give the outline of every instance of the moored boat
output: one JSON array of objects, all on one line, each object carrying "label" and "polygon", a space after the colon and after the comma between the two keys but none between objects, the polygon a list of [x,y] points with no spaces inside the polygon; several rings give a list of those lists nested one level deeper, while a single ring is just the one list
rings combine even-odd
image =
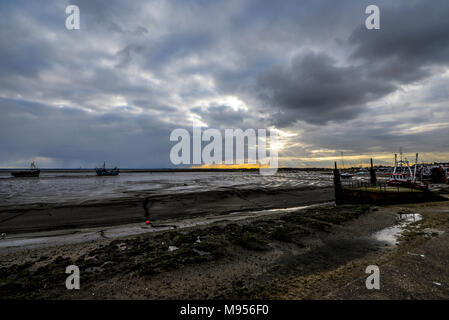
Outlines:
[{"label": "moored boat", "polygon": [[408,160],[402,160],[402,151],[401,153],[401,157],[399,161],[397,159],[397,154],[395,154],[395,166],[390,178],[387,182],[388,186],[406,187],[404,188],[420,189],[424,190],[427,189],[427,185],[425,185],[417,181],[416,176],[417,178],[418,154],[416,154],[416,159],[413,172],[411,168]]},{"label": "moored boat", "polygon": [[17,177],[39,177],[40,173],[40,171],[36,166],[34,162],[32,162],[29,170],[19,171],[12,171],[11,174],[12,176]]},{"label": "moored boat", "polygon": [[103,166],[95,169],[98,176],[115,176],[119,175],[120,170],[116,167],[115,167],[111,169],[107,169],[106,167],[106,163],[104,162]]}]

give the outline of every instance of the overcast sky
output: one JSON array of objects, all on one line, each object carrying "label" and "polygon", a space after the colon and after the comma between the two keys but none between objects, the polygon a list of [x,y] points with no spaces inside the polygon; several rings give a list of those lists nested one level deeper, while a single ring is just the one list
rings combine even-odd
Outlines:
[{"label": "overcast sky", "polygon": [[[281,166],[328,166],[344,152],[346,164],[366,163],[371,156],[379,163],[391,163],[400,146],[410,159],[418,151],[425,161],[449,161],[449,0],[328,1],[312,0],[273,1],[229,0],[116,1],[73,0],[69,1],[1,0],[0,5],[0,167],[25,167],[33,159],[42,167],[94,167],[104,160],[124,168],[172,168],[168,153],[174,144],[168,139],[174,128],[192,128],[192,120],[212,128],[277,128],[281,135],[282,148],[279,152]],[[81,30],[67,30],[65,7],[70,4],[80,6]],[[380,30],[367,30],[365,8],[372,3],[380,7]]]}]

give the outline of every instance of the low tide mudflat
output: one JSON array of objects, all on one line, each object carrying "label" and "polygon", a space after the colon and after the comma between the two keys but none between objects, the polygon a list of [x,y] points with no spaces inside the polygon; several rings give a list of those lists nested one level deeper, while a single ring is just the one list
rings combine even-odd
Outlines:
[{"label": "low tide mudflat", "polygon": [[[449,204],[444,202],[385,206],[378,207],[325,205],[288,212],[274,212],[270,215],[256,216],[236,221],[222,220],[211,224],[74,244],[8,252],[4,251],[0,256],[0,294],[2,298],[54,299],[303,299],[422,299],[449,298],[449,274],[446,267],[449,262]],[[81,290],[67,290],[65,286],[65,267],[72,264],[79,266],[81,273]],[[381,290],[367,290],[365,286],[365,268],[369,265],[378,265],[381,272]],[[398,224],[402,225],[401,233],[393,235],[395,241],[381,241],[374,235]],[[401,224],[401,215],[418,213],[421,219],[405,224]]]}]

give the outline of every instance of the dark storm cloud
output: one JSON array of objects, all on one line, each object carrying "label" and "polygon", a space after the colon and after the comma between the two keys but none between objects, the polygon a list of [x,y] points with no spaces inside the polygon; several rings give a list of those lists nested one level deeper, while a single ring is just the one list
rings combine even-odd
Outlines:
[{"label": "dark storm cloud", "polygon": [[199,107],[190,109],[192,112],[200,116],[210,127],[215,128],[242,128],[248,124],[244,124],[249,117],[244,110],[235,110],[227,106],[212,106],[214,107],[204,108]]},{"label": "dark storm cloud", "polygon": [[423,1],[401,2],[401,6],[388,7],[381,13],[381,29],[376,32],[371,32],[362,27],[355,29],[349,39],[349,43],[357,47],[350,57],[360,59],[370,64],[373,71],[373,75],[388,81],[393,80],[403,83],[419,80],[431,73],[426,67],[445,64],[449,63],[449,2],[436,0],[431,2]]},{"label": "dark storm cloud", "polygon": [[393,91],[395,87],[387,82],[380,82],[371,78],[369,73],[362,67],[343,67],[337,66],[335,61],[325,54],[310,53],[303,56],[296,57],[288,69],[283,69],[279,67],[275,67],[263,74],[258,81],[261,99],[266,101],[274,110],[278,109],[281,111],[274,113],[277,126],[285,126],[297,120],[319,124],[332,120],[334,121],[345,120],[353,118],[363,111],[360,106],[369,101],[375,100]]},{"label": "dark storm cloud", "polygon": [[381,7],[381,30],[367,30],[363,24],[354,29],[347,42],[349,51],[353,48],[345,65],[340,67],[325,53],[321,52],[308,54],[295,57],[287,68],[276,66],[263,73],[258,80],[258,93],[261,99],[272,110],[274,124],[281,126],[287,126],[298,120],[316,124],[321,124],[331,121],[344,121],[355,118],[365,111],[366,103],[375,101],[397,90],[399,86],[421,80],[435,73],[430,67],[448,65],[449,59],[449,3],[445,1],[426,2],[424,1],[394,3]]}]

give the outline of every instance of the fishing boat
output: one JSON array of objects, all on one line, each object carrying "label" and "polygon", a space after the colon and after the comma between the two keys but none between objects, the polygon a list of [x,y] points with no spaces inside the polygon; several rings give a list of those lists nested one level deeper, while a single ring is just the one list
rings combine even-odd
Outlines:
[{"label": "fishing boat", "polygon": [[387,182],[388,185],[391,186],[403,187],[415,189],[427,189],[427,186],[421,183],[417,182],[417,179],[418,153],[416,155],[416,159],[413,172],[410,166],[408,159],[402,160],[402,151],[400,159],[401,160],[397,160],[397,154],[395,154],[395,165],[392,173],[389,180]]},{"label": "fishing boat", "polygon": [[30,166],[30,168],[29,170],[19,171],[15,171],[11,172],[11,175],[15,177],[39,177],[40,173],[40,170],[38,169],[33,161]]},{"label": "fishing boat", "polygon": [[116,167],[109,169],[106,168],[106,163],[104,162],[103,166],[95,169],[98,176],[115,176],[119,175],[119,169]]}]

